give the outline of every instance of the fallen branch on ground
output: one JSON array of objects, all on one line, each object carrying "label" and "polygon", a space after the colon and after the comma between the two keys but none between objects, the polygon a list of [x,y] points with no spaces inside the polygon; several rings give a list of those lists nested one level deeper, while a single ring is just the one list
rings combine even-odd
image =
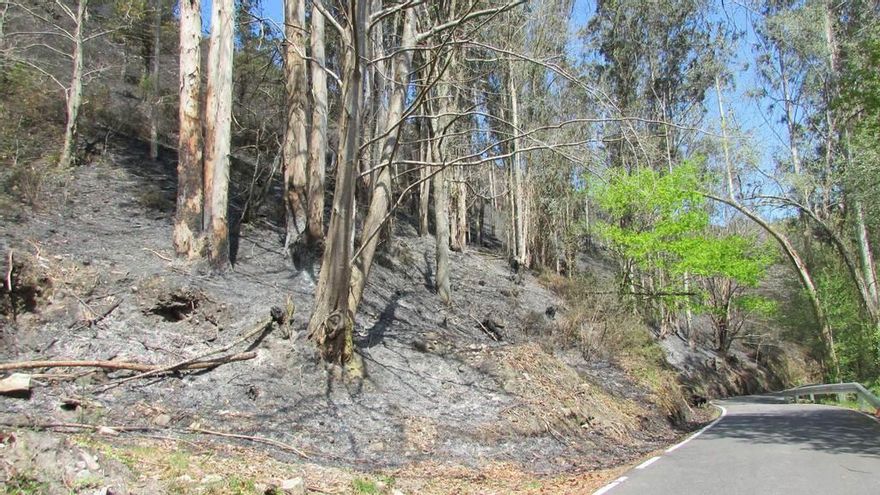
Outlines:
[{"label": "fallen branch on ground", "polygon": [[152,431],[159,430],[162,428],[143,426],[115,426],[95,425],[83,423],[70,423],[66,422],[46,423],[24,422],[0,422],[0,426],[41,430],[46,430],[62,428],[70,429],[89,430],[114,434],[123,431]]},{"label": "fallen branch on ground", "polygon": [[90,360],[83,361],[72,360],[27,361],[7,363],[0,363],[0,371],[8,371],[12,370],[67,367],[92,367],[117,370],[129,370],[156,374],[157,373],[181,370],[189,370],[210,368],[227,363],[252,359],[257,356],[255,352],[247,352],[223,356],[208,360],[193,360],[180,365],[167,366],[163,365],[153,365],[130,362]]},{"label": "fallen branch on ground", "polygon": [[[198,427],[191,427],[187,429],[178,429],[149,426],[133,426],[97,425],[82,423],[57,422],[51,423],[21,422],[0,422],[0,426],[43,430],[70,429],[89,430],[109,434],[116,434],[120,432],[155,431],[173,431],[179,433],[186,433],[186,432],[251,441],[268,445],[291,452],[310,460],[310,456],[303,451],[283,442],[263,437],[223,432],[205,429]],[[167,438],[171,440],[190,443],[183,439]]]},{"label": "fallen branch on ground", "polygon": [[[123,299],[120,298],[105,311],[101,314],[85,321],[74,328],[73,328],[73,332],[83,328],[90,327],[94,326],[99,323],[112,313],[115,309],[119,307]],[[72,327],[76,324],[70,326]]]},{"label": "fallen branch on ground", "polygon": [[[480,329],[488,336],[495,341],[500,341],[500,334],[496,328],[489,328],[485,323],[480,321],[470,313],[468,315],[478,324]],[[485,321],[490,322],[490,326],[494,327],[503,328],[503,326],[494,324],[490,318]]]},{"label": "fallen branch on ground", "polygon": [[152,376],[184,367],[203,359],[209,356],[225,352],[257,335],[270,329],[274,323],[283,323],[284,319],[284,312],[279,308],[273,307],[270,312],[270,316],[262,320],[251,330],[238,339],[222,347],[207,351],[201,354],[196,356],[165,367],[161,367],[157,369],[147,370],[137,375],[120,380],[96,391],[96,393],[101,393],[127,382]]},{"label": "fallen branch on ground", "polygon": [[240,434],[228,433],[204,429],[196,427],[191,427],[189,430],[194,432],[222,437],[248,440],[273,446],[285,450],[293,452],[302,457],[307,459],[311,458],[306,453],[294,447],[279,441],[274,440],[267,438]]}]

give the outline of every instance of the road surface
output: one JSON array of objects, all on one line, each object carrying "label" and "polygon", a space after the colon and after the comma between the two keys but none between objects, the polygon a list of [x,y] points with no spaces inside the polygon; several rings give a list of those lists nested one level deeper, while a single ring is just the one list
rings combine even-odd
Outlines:
[{"label": "road surface", "polygon": [[782,399],[771,397],[746,397],[716,402],[727,411],[720,420],[698,435],[645,462],[595,493],[599,495],[683,495],[696,494],[731,495],[880,494],[880,423],[860,413],[831,406],[804,404],[786,404]]}]

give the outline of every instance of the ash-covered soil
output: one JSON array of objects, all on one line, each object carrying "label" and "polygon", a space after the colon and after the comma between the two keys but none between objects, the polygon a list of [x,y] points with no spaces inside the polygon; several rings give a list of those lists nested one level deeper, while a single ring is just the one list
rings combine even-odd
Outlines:
[{"label": "ash-covered soil", "polygon": [[[394,468],[426,462],[478,468],[491,463],[512,463],[536,474],[589,470],[615,465],[670,442],[678,434],[649,395],[611,363],[554,345],[558,319],[566,310],[562,302],[527,273],[520,282],[500,252],[473,248],[451,256],[454,306],[444,307],[432,291],[434,238],[418,236],[404,217],[395,222],[396,236],[376,261],[357,321],[356,341],[367,371],[364,380],[344,380],[320,361],[305,329],[311,307],[316,274],[295,268],[282,252],[280,230],[266,219],[242,227],[234,269],[218,275],[174,258],[170,244],[175,178],[168,164],[153,164],[137,153],[118,148],[72,173],[67,184],[40,209],[2,212],[0,242],[6,275],[11,250],[13,274],[33,283],[31,294],[20,287],[17,319],[5,314],[0,333],[0,361],[63,359],[99,359],[164,364],[195,356],[233,341],[269,314],[272,307],[295,308],[291,321],[236,348],[256,351],[256,358],[202,371],[138,380],[106,388],[131,372],[64,368],[36,371],[67,376],[43,376],[29,398],[0,397],[0,421],[7,423],[89,423],[99,425],[153,426],[176,437],[196,423],[200,428],[273,439],[298,448],[320,463],[366,470]],[[503,325],[497,342],[477,324],[487,319]],[[265,445],[266,452],[282,460],[299,461],[297,454]],[[67,398],[82,398],[80,407],[61,407]]]}]

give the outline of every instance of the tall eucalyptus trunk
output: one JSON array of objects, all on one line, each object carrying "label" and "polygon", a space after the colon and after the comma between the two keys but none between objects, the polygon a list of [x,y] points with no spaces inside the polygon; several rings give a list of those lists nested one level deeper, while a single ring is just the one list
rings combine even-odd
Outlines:
[{"label": "tall eucalyptus trunk", "polygon": [[308,98],[307,65],[305,57],[306,46],[305,13],[305,0],[284,0],[285,34],[284,57],[286,118],[282,149],[284,172],[284,195],[286,219],[286,234],[284,247],[287,252],[292,245],[298,244],[306,230],[308,176],[307,178],[308,154],[307,114]]},{"label": "tall eucalyptus trunk", "polygon": [[83,44],[84,40],[83,29],[89,0],[79,0],[75,17],[75,26],[72,35],[73,46],[71,79],[69,86],[66,90],[66,116],[65,131],[58,165],[62,168],[69,168],[74,162],[78,132],[79,115],[82,103],[83,81]]},{"label": "tall eucalyptus trunk", "polygon": [[349,300],[349,311],[354,315],[361,300],[379,240],[381,227],[388,219],[392,193],[392,162],[398,147],[398,142],[404,123],[402,119],[415,43],[415,10],[411,8],[404,11],[401,45],[394,58],[393,77],[393,86],[388,104],[388,110],[383,120],[386,127],[382,131],[384,137],[379,158],[380,169],[374,184],[368,213],[363,225],[359,255],[354,261]]},{"label": "tall eucalyptus trunk", "polygon": [[234,7],[234,0],[212,0],[211,35],[208,58],[208,71],[206,91],[204,172],[205,190],[205,211],[204,222],[209,260],[215,268],[222,268],[229,263],[228,195],[231,137],[232,103],[232,83]]},{"label": "tall eucalyptus trunk", "polygon": [[324,232],[324,195],[327,140],[327,120],[328,108],[327,77],[324,67],[326,62],[325,49],[325,20],[323,15],[314,8],[311,18],[310,42],[311,48],[311,67],[312,123],[309,146],[308,211],[308,238],[312,244],[323,240]]},{"label": "tall eucalyptus trunk", "polygon": [[353,315],[349,308],[349,294],[351,275],[352,238],[354,234],[354,202],[355,182],[359,171],[358,154],[361,119],[363,84],[362,57],[364,53],[367,0],[349,0],[345,3],[347,16],[354,22],[346,33],[343,75],[342,106],[339,129],[339,156],[334,197],[316,293],[314,309],[309,322],[309,335],[315,342],[322,356],[327,361],[340,364],[351,362],[355,355],[353,339]]},{"label": "tall eucalyptus trunk", "polygon": [[200,109],[201,61],[201,4],[200,0],[180,0],[179,108],[179,128],[177,172],[178,182],[176,212],[174,220],[173,241],[176,253],[181,256],[194,257],[200,255],[199,234],[202,229],[203,193],[202,142]]}]

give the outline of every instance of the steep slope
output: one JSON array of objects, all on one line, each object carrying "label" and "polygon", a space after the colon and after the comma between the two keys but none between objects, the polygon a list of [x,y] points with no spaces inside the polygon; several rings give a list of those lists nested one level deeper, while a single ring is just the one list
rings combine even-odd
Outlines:
[{"label": "steep slope", "polygon": [[[551,343],[567,310],[561,300],[529,275],[514,276],[501,256],[489,249],[452,253],[454,306],[444,308],[432,291],[433,237],[417,237],[404,217],[395,222],[396,238],[385,249],[373,273],[357,325],[357,343],[367,371],[363,381],[340,380],[321,363],[305,332],[314,286],[314,273],[294,269],[281,253],[278,229],[265,219],[243,227],[238,238],[235,270],[212,277],[197,267],[171,258],[170,237],[174,180],[168,164],[155,164],[120,144],[92,164],[80,168],[42,210],[3,212],[1,247],[17,278],[13,296],[32,288],[34,305],[4,316],[0,360],[87,359],[171,363],[232,342],[277,306],[293,312],[291,321],[249,344],[257,358],[189,374],[141,380],[107,388],[127,372],[98,371],[51,377],[27,399],[0,397],[0,420],[8,424],[85,422],[90,424],[157,427],[177,436],[196,423],[202,429],[258,436],[289,444],[308,454],[311,462],[368,470],[434,465],[481,469],[509,463],[535,475],[610,467],[666,444],[678,435],[652,394],[607,360]],[[269,446],[265,451],[283,461],[298,461],[298,454]],[[70,397],[79,398],[80,407],[60,406]]]}]

